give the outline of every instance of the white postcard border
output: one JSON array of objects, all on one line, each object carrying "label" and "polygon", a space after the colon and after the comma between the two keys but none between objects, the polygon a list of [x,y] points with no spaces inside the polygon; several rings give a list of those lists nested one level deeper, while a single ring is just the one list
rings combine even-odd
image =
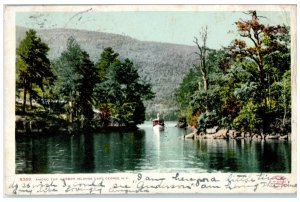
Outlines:
[{"label": "white postcard border", "polygon": [[[296,133],[296,73],[296,8],[290,5],[281,5],[277,6],[263,5],[251,5],[247,6],[233,5],[218,5],[208,6],[182,5],[170,6],[172,5],[156,6],[151,5],[143,6],[128,5],[120,6],[79,6],[75,7],[67,6],[14,6],[5,7],[4,20],[4,101],[5,106],[4,115],[4,146],[5,152],[4,156],[5,164],[5,193],[9,195],[14,195],[15,188],[18,187],[16,194],[21,195],[35,194],[39,195],[56,194],[89,194],[88,192],[92,190],[92,194],[123,194],[137,192],[136,194],[175,193],[272,193],[295,193],[297,188],[295,186],[297,182],[296,176],[297,164],[296,148],[297,144]],[[33,9],[37,11],[57,11],[61,9],[64,11],[81,11],[91,7],[98,11],[107,11],[128,10],[132,11],[137,10],[177,10],[181,11],[192,10],[202,11],[206,10],[247,10],[251,9],[264,10],[286,10],[291,11],[292,63],[292,107],[293,111],[292,116],[292,174],[272,173],[263,174],[255,173],[251,173],[247,174],[243,173],[210,173],[200,174],[178,173],[178,178],[176,173],[124,173],[102,174],[65,174],[27,175],[15,174],[15,146],[14,142],[15,124],[15,109],[14,105],[15,95],[15,52],[16,48],[15,35],[15,12],[22,11],[28,11]],[[141,192],[147,188],[139,189],[142,181],[146,185],[149,192]],[[65,192],[68,186],[76,193]],[[233,182],[237,188],[226,188],[226,185],[230,186]],[[59,191],[51,193],[50,189],[56,187]],[[76,180],[64,180],[64,178],[73,178]],[[79,190],[78,186],[86,187],[90,189],[79,188]],[[101,191],[98,193],[93,193],[99,191],[101,186]],[[173,189],[172,186],[178,186]],[[207,187],[201,188],[202,185]]]}]

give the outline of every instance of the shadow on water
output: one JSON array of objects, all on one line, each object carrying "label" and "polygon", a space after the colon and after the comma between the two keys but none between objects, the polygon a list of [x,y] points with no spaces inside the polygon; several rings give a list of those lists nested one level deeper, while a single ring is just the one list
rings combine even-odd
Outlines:
[{"label": "shadow on water", "polygon": [[145,130],[137,130],[132,132],[112,132],[102,133],[82,134],[70,136],[70,135],[63,134],[45,137],[18,137],[16,144],[16,173],[98,173],[120,171],[134,171],[137,165],[143,157],[144,154]]},{"label": "shadow on water", "polygon": [[136,166],[143,157],[145,151],[143,149],[144,145],[145,132],[142,130],[136,130],[138,131],[130,132],[118,133],[112,132],[105,134],[94,134],[94,143],[93,145],[95,157],[95,171],[98,172],[134,171]]}]

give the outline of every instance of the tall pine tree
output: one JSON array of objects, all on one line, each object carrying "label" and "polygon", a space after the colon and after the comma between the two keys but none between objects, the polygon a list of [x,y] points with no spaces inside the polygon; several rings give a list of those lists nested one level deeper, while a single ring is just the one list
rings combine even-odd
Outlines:
[{"label": "tall pine tree", "polygon": [[17,88],[23,89],[23,105],[22,109],[23,113],[25,113],[27,97],[27,94],[29,94],[30,105],[32,109],[32,102],[33,98],[37,95],[35,88],[39,88],[44,91],[44,86],[48,84],[52,84],[55,79],[55,77],[52,71],[49,60],[47,56],[49,49],[48,45],[46,43],[42,42],[41,38],[37,36],[36,31],[31,29],[26,32],[25,38],[21,41],[16,53],[17,57],[16,60],[16,71],[17,79],[16,77]]},{"label": "tall pine tree", "polygon": [[88,123],[93,117],[93,93],[94,87],[98,80],[97,72],[93,63],[90,59],[88,53],[81,49],[80,45],[76,41],[74,38],[70,37],[67,43],[67,50],[63,52],[55,64],[58,74],[58,79],[57,86],[59,87],[59,91],[60,99],[66,102],[67,109],[69,116],[69,120],[72,122],[75,118],[79,119],[82,115],[84,123]]}]

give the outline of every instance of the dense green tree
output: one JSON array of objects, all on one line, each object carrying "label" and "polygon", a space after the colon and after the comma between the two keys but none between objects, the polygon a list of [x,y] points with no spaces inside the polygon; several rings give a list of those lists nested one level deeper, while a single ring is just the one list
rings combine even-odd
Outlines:
[{"label": "dense green tree", "polygon": [[99,82],[99,81],[96,69],[93,63],[90,59],[88,53],[84,51],[82,51],[80,57],[80,62],[78,66],[76,66],[75,70],[80,76],[76,82],[78,85],[78,99],[77,104],[79,111],[80,114],[83,115],[84,119],[84,125],[86,125],[90,123],[90,122],[93,118],[94,114],[93,110],[94,100],[93,93],[95,85]]},{"label": "dense green tree", "polygon": [[98,68],[100,80],[103,81],[107,79],[107,75],[109,67],[113,64],[116,64],[120,62],[117,58],[119,55],[119,54],[114,52],[114,50],[110,47],[106,47],[108,48],[105,48],[101,55],[99,60],[96,64],[97,68]]},{"label": "dense green tree", "polygon": [[[261,101],[267,105],[267,96],[268,82],[273,82],[270,79],[268,72],[273,73],[276,68],[281,72],[283,72],[289,68],[289,65],[283,65],[280,67],[273,66],[276,61],[280,60],[284,61],[283,57],[276,54],[283,51],[287,52],[287,44],[281,39],[282,35],[286,35],[288,31],[286,27],[278,25],[276,26],[270,26],[262,24],[257,16],[256,11],[251,11],[249,14],[251,15],[251,19],[247,20],[240,20],[236,22],[237,28],[239,33],[242,38],[248,39],[247,41],[242,39],[235,39],[232,43],[228,48],[228,53],[237,60],[242,63],[245,62],[249,64],[250,68],[252,68],[252,74],[258,77],[257,81],[259,82],[260,97]],[[285,59],[289,59],[286,56]]]},{"label": "dense green tree", "polygon": [[183,114],[182,115],[185,113],[185,109],[189,106],[190,102],[195,91],[197,91],[199,87],[198,83],[199,83],[201,79],[199,76],[200,73],[199,70],[195,69],[191,69],[187,74],[182,81],[182,82],[179,87],[176,91],[176,98],[180,108],[181,109]]},{"label": "dense green tree", "polygon": [[23,105],[22,110],[25,114],[25,109],[27,98],[27,92],[29,95],[30,105],[32,108],[32,99],[39,96],[36,89],[40,89],[44,91],[45,86],[53,84],[55,77],[51,68],[50,62],[47,56],[49,49],[48,45],[46,43],[42,42],[41,38],[37,36],[36,31],[31,29],[26,32],[25,38],[21,41],[16,53],[17,56],[16,61],[16,80],[17,88],[23,89]]},{"label": "dense green tree", "polygon": [[58,95],[58,99],[62,101],[66,104],[65,107],[68,113],[69,117],[69,121],[72,122],[76,113],[76,100],[78,100],[78,85],[75,81],[79,80],[80,76],[76,70],[76,67],[79,66],[80,62],[81,49],[79,45],[74,38],[70,37],[67,42],[67,49],[61,53],[61,56],[56,60],[54,65],[58,75],[58,79],[56,83],[57,89],[56,95]]},{"label": "dense green tree", "polygon": [[[141,79],[133,62],[127,59],[123,62],[108,62],[111,64],[107,70],[106,79],[97,85],[96,92],[97,101],[101,109],[110,115],[118,120],[120,124],[128,126],[136,125],[144,122],[145,118],[145,109],[143,101],[151,99],[154,97],[150,84],[146,83]],[[110,58],[115,61],[119,61],[114,57]],[[104,120],[104,122],[108,122]]]},{"label": "dense green tree", "polygon": [[[279,82],[283,76],[290,68],[290,55],[289,34],[288,27],[282,26],[281,25],[273,26],[265,25],[261,23],[255,11],[252,11],[248,13],[252,18],[248,20],[240,20],[236,22],[237,28],[240,35],[244,39],[235,39],[228,48],[228,55],[233,59],[234,65],[243,71],[245,76],[241,76],[234,89],[234,96],[239,100],[240,100],[243,106],[239,115],[235,118],[234,123],[241,123],[241,120],[247,120],[245,124],[251,124],[254,120],[250,119],[255,117],[256,123],[254,124],[260,133],[269,133],[275,130],[278,124],[276,124],[278,118],[282,116],[282,112],[278,111],[276,106],[281,105],[279,96],[274,94],[272,88],[273,84]],[[243,115],[246,109],[251,109],[250,105],[258,109],[256,110],[248,111],[251,115],[247,117]]]},{"label": "dense green tree", "polygon": [[93,94],[94,86],[99,80],[97,75],[97,71],[94,65],[91,61],[88,54],[84,51],[81,48],[74,38],[70,37],[67,42],[67,47],[66,51],[62,52],[60,58],[56,61],[55,66],[57,70],[58,74],[58,79],[57,83],[58,89],[59,99],[64,101],[69,115],[69,120],[72,122],[75,118],[79,119],[83,119],[84,123],[89,122],[93,117],[93,101],[94,103]]},{"label": "dense green tree", "polygon": [[177,102],[178,102],[180,110],[179,113],[179,119],[187,121],[187,123],[191,125],[191,126],[195,126],[196,125],[196,121],[197,121],[194,117],[199,115],[199,111],[200,105],[199,103],[194,101],[194,96],[196,91],[197,93],[199,89],[199,83],[201,83],[201,77],[199,77],[200,74],[199,69],[191,69],[187,75],[184,78],[182,82],[178,88],[177,88],[175,93]]}]

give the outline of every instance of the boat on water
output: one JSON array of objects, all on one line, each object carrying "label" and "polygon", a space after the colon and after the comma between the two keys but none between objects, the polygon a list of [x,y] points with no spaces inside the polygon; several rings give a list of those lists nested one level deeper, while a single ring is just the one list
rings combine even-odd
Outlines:
[{"label": "boat on water", "polygon": [[152,120],[153,125],[153,129],[162,131],[163,129],[164,131],[165,123],[164,125],[164,120],[162,119],[160,119],[159,114],[158,112],[157,117],[157,118]]}]

